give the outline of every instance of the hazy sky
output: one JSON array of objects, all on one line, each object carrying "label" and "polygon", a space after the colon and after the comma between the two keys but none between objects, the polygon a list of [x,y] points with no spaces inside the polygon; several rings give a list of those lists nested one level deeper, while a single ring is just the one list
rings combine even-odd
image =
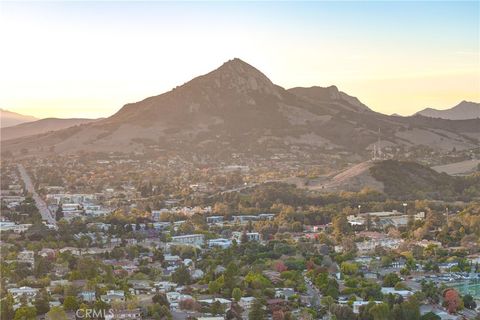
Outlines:
[{"label": "hazy sky", "polygon": [[245,2],[174,3],[162,2],[10,2],[0,1],[0,108],[41,117],[91,117],[110,116],[124,104],[162,93],[197,76],[208,72],[234,57],[238,57],[261,70],[275,83],[287,88],[295,86],[336,85],[343,91],[355,96],[373,109],[385,113],[410,114],[425,107],[448,108],[463,100],[480,101],[480,2]]}]

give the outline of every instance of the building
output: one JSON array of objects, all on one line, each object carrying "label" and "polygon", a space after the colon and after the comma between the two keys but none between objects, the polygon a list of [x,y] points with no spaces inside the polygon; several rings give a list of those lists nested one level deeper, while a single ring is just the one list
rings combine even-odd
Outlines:
[{"label": "building", "polygon": [[405,299],[409,297],[413,294],[413,292],[408,290],[396,290],[395,288],[387,287],[382,287],[381,290],[382,294],[386,295],[390,294],[399,295],[403,297]]},{"label": "building", "polygon": [[224,217],[222,216],[208,216],[210,217],[206,217],[206,221],[208,224],[223,223],[224,219]]},{"label": "building", "polygon": [[17,261],[23,263],[27,263],[31,265],[32,268],[34,265],[35,260],[34,257],[34,253],[33,251],[25,250],[20,252],[19,252],[17,256]]},{"label": "building", "polygon": [[175,243],[191,245],[195,245],[200,246],[204,244],[204,235],[202,234],[190,234],[192,235],[188,235],[176,236],[172,237],[172,242]]},{"label": "building", "polygon": [[106,294],[101,296],[101,299],[103,302],[110,303],[113,301],[125,301],[125,295],[123,291],[121,290],[108,290]]},{"label": "building", "polygon": [[[246,235],[248,241],[260,241],[261,238],[259,233],[257,232],[247,232]],[[232,233],[232,239],[234,239],[238,242],[241,242],[243,232],[239,232],[237,231]]]},{"label": "building", "polygon": [[37,293],[38,293],[39,289],[30,287],[24,286],[25,287],[13,288],[8,289],[8,293],[11,294],[15,302],[15,303],[19,303],[22,299],[22,298],[26,299],[27,303],[33,302]]},{"label": "building", "polygon": [[241,307],[245,310],[248,311],[251,307],[253,304],[255,300],[255,297],[241,297],[240,301],[238,302]]},{"label": "building", "polygon": [[239,216],[233,216],[233,222],[236,223],[244,224],[250,221],[255,221],[259,220],[259,217],[254,215],[243,215]]},{"label": "building", "polygon": [[[405,214],[394,210],[390,212],[387,211],[383,212],[374,212],[364,213],[357,215],[351,215],[346,218],[351,226],[365,226],[367,218],[370,218],[371,222],[378,227],[382,228],[391,225],[395,226],[397,228],[406,226],[411,215]],[[420,212],[413,215],[414,220],[423,220],[425,217],[425,212]]]},{"label": "building", "polygon": [[232,241],[228,239],[220,238],[216,239],[213,239],[208,241],[208,246],[211,247],[219,247],[223,249],[225,249],[231,246],[232,245]]}]

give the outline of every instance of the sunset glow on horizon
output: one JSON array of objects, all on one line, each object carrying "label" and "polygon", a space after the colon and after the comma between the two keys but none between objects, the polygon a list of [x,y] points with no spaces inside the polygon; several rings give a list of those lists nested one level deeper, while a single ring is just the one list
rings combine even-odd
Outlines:
[{"label": "sunset glow on horizon", "polygon": [[196,77],[211,71],[232,58],[238,57],[263,72],[275,83],[285,88],[336,85],[340,90],[357,97],[373,110],[387,114],[409,115],[426,107],[449,108],[464,100],[480,102],[480,3],[472,2],[229,2],[176,2],[0,2],[0,108],[37,117],[107,117],[116,112],[125,104],[163,93]]}]

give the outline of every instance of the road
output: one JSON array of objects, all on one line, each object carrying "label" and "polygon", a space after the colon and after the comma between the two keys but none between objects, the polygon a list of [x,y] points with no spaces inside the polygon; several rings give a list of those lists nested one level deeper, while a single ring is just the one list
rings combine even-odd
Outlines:
[{"label": "road", "polygon": [[321,303],[321,295],[318,289],[312,284],[311,283],[309,278],[304,274],[304,278],[305,284],[307,288],[307,293],[311,298],[311,302],[313,307],[320,307]]},{"label": "road", "polygon": [[41,215],[43,220],[51,224],[56,226],[56,221],[45,202],[38,194],[35,190],[33,183],[25,168],[22,164],[18,164],[17,167],[19,171],[21,177],[25,185],[26,190],[31,193],[37,207]]}]

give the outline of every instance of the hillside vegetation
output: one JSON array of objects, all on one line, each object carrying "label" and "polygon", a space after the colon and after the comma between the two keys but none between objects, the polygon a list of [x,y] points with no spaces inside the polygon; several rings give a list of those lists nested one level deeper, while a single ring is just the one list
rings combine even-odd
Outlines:
[{"label": "hillside vegetation", "polygon": [[397,199],[408,199],[412,198],[421,199],[452,200],[470,200],[480,198],[480,174],[478,173],[464,177],[456,177],[450,176],[444,173],[439,173],[430,168],[414,162],[388,160],[379,162],[370,168],[370,172],[373,177],[384,184],[384,192],[391,197]]}]

